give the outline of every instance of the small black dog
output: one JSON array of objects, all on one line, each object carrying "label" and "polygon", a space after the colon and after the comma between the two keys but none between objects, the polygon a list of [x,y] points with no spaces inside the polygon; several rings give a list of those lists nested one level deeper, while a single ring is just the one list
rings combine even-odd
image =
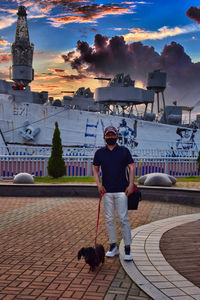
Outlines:
[{"label": "small black dog", "polygon": [[80,249],[78,253],[78,261],[83,256],[85,260],[86,263],[89,264],[91,272],[95,270],[95,267],[99,266],[100,263],[104,264],[105,255],[105,251],[103,245],[99,244],[97,244],[96,247],[92,247],[84,248]]}]

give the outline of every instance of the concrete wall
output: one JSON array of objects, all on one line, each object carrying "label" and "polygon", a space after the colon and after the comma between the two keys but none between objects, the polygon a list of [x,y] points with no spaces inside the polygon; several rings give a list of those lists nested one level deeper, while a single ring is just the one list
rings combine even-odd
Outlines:
[{"label": "concrete wall", "polygon": [[[25,185],[17,184],[0,184],[0,196],[31,197],[99,197],[98,191],[96,186],[87,184],[81,185],[76,184],[72,185],[62,184],[63,185],[55,184],[51,185],[47,184],[29,184]],[[142,193],[142,200],[159,201],[172,202],[185,204],[192,205],[200,205],[200,190],[192,190],[176,188],[154,187],[147,187],[141,186],[140,189]]]}]

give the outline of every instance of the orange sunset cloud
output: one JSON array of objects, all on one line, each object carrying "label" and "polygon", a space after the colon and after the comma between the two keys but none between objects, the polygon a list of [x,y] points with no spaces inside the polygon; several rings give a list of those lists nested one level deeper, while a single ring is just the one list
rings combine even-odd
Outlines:
[{"label": "orange sunset cloud", "polygon": [[77,8],[73,10],[74,15],[63,16],[59,17],[55,17],[49,18],[49,22],[50,21],[52,26],[56,27],[60,27],[64,24],[71,23],[96,23],[96,20],[102,18],[107,15],[120,15],[124,14],[131,13],[130,9],[129,8],[121,7],[120,6],[116,4],[108,5],[100,5],[95,4],[91,5],[87,5]]}]

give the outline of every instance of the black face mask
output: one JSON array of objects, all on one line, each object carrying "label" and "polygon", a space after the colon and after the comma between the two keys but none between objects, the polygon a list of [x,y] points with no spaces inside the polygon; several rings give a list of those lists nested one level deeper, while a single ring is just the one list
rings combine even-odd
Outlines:
[{"label": "black face mask", "polygon": [[109,145],[115,145],[117,141],[117,139],[115,138],[108,138],[107,140],[106,138],[106,143]]}]

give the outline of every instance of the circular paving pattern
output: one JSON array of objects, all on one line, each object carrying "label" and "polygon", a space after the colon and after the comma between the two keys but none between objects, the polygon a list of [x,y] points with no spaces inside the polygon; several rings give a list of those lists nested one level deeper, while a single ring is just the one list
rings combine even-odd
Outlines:
[{"label": "circular paving pattern", "polygon": [[151,297],[155,300],[168,300],[166,299],[185,300],[200,299],[200,288],[196,286],[178,272],[168,263],[160,249],[160,242],[162,235],[171,229],[184,224],[196,221],[200,219],[200,214],[190,214],[192,215],[187,215],[164,219],[137,228],[132,231],[132,248],[133,262],[125,262],[123,259],[124,245],[122,240],[120,247],[120,261],[125,270],[134,282]]},{"label": "circular paving pattern", "polygon": [[160,241],[160,248],[165,258],[172,267],[176,270],[182,275],[197,286],[200,287],[200,227],[200,220],[190,222],[176,227],[164,233]]}]

